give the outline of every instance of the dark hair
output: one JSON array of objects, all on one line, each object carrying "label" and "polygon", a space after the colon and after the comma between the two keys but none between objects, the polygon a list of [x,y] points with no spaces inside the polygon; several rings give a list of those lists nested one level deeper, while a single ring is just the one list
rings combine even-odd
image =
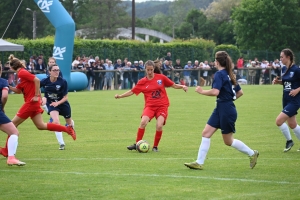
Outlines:
[{"label": "dark hair", "polygon": [[10,65],[15,71],[20,68],[26,68],[24,64],[17,58],[15,58],[13,54],[11,54],[8,59],[9,59],[9,63]]},{"label": "dark hair", "polygon": [[280,52],[285,53],[283,54],[287,57],[290,57],[290,63],[291,61],[290,66],[287,66],[287,69],[284,74],[281,75],[283,76],[288,72],[289,68],[293,65],[295,61],[295,57],[293,51],[291,49],[287,48],[285,49],[284,49]]},{"label": "dark hair", "polygon": [[154,73],[158,74],[162,74],[160,67],[161,67],[160,64],[161,66],[161,61],[158,59],[153,62],[154,64]]},{"label": "dark hair", "polygon": [[57,64],[53,64],[55,65],[49,66],[48,70],[49,68],[49,71],[52,71],[52,69],[54,66],[58,66],[59,67]]},{"label": "dark hair", "polygon": [[226,70],[229,75],[230,78],[233,85],[234,85],[238,84],[236,83],[236,79],[232,71],[233,68],[232,63],[233,65],[232,60],[231,58],[226,51],[218,51],[217,53],[216,51],[215,58],[223,68],[224,66]]}]

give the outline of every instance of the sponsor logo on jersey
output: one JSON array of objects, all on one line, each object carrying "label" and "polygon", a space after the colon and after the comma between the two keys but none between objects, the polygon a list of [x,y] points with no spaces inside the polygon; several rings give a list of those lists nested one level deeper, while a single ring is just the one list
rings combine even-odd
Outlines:
[{"label": "sponsor logo on jersey", "polygon": [[37,3],[37,4],[41,10],[42,12],[46,13],[50,13],[50,6],[52,6],[53,1],[51,0],[39,0]]}]

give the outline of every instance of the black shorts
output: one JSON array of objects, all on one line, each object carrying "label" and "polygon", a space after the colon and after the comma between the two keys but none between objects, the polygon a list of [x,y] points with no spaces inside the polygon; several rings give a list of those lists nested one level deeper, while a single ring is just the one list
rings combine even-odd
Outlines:
[{"label": "black shorts", "polygon": [[64,102],[64,103],[56,107],[52,106],[51,106],[47,103],[48,110],[48,114],[50,114],[51,111],[57,111],[60,113],[58,114],[62,116],[66,119],[72,118],[71,117],[71,108],[69,102]]}]

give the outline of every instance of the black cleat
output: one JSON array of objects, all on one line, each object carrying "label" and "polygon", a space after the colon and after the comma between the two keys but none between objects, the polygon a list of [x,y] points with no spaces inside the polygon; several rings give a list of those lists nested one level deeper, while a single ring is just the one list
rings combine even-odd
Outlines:
[{"label": "black cleat", "polygon": [[294,144],[292,140],[288,140],[286,143],[286,146],[284,150],[283,151],[283,152],[287,152],[292,148]]},{"label": "black cleat", "polygon": [[159,152],[157,147],[153,147],[152,150],[154,152]]},{"label": "black cleat", "polygon": [[126,149],[131,150],[136,150],[136,144],[134,144],[126,147],[128,148]]}]

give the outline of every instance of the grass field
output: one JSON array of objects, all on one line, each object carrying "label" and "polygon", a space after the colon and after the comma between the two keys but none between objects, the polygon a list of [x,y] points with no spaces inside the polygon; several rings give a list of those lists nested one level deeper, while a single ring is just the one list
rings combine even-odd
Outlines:
[{"label": "grass field", "polygon": [[[17,157],[28,164],[23,167],[10,167],[6,165],[5,158],[0,158],[0,199],[157,199],[277,199],[300,199],[299,190],[300,186],[299,175],[300,152],[295,151],[300,147],[300,143],[292,133],[295,145],[291,151],[287,153],[282,152],[285,145],[285,139],[275,124],[275,119],[281,110],[282,86],[243,86],[244,94],[236,103],[238,114],[235,138],[242,140],[251,148],[259,150],[260,154],[257,165],[253,170],[249,168],[249,160],[247,156],[231,148],[224,145],[219,130],[212,138],[211,146],[203,171],[187,169],[182,163],[195,161],[201,138],[201,132],[215,105],[214,98],[198,95],[191,87],[186,94],[181,90],[167,89],[171,104],[169,111],[169,117],[164,130],[158,153],[151,152],[144,154],[133,151],[128,151],[126,147],[134,142],[144,103],[143,95],[135,96],[123,99],[115,100],[114,95],[125,91],[99,91],[70,93],[69,98],[72,108],[73,117],[77,134],[77,140],[73,141],[70,136],[64,135],[66,146],[66,151],[59,151],[58,146],[54,133],[46,131],[38,131],[30,120],[19,126],[20,136]],[[22,96],[14,94],[9,96],[9,100],[5,110],[8,116],[12,118],[22,103]],[[148,124],[144,138],[152,145],[155,131],[155,120]],[[6,134],[0,134],[0,145],[4,145]],[[44,119],[48,120],[48,116],[44,114]]]}]

